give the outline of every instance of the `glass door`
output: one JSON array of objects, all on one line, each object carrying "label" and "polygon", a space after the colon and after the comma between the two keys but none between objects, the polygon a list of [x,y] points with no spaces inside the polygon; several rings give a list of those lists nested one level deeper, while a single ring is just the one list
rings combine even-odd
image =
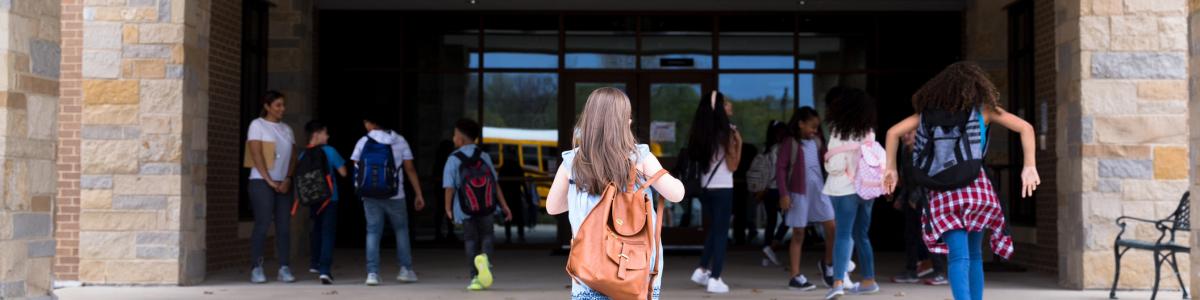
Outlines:
[{"label": "glass door", "polygon": [[[643,74],[639,75],[638,97],[636,102],[635,125],[639,141],[649,144],[652,151],[669,171],[677,164],[676,159],[687,144],[693,117],[698,106],[714,88],[711,73],[671,72]],[[700,209],[699,199],[685,199],[678,203],[668,203],[665,209],[659,207],[658,211],[666,213],[663,232],[664,245],[673,248],[702,248],[704,237]]]}]

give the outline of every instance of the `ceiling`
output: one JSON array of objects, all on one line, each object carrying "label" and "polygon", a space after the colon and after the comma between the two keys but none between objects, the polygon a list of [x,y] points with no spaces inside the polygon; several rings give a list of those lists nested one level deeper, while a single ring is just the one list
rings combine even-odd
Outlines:
[{"label": "ceiling", "polygon": [[471,0],[317,0],[317,4],[320,9],[340,10],[445,10],[468,11],[531,10],[566,11],[952,11],[963,10],[964,0],[474,0],[473,5]]}]

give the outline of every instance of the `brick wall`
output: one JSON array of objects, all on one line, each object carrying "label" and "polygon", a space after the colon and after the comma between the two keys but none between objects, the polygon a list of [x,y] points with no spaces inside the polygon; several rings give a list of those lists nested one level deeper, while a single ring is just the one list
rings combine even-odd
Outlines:
[{"label": "brick wall", "polygon": [[[1187,66],[1188,34],[1186,15],[1187,3],[1181,0],[1167,1],[1063,0],[1055,2],[1057,20],[1056,47],[1058,65],[1057,92],[1057,137],[1059,214],[1060,284],[1074,288],[1107,288],[1114,272],[1112,243],[1119,230],[1113,220],[1122,215],[1153,219],[1165,217],[1173,212],[1182,193],[1189,187],[1188,138],[1187,118],[1188,110]],[[1130,251],[1122,263],[1121,288],[1146,288],[1152,285],[1154,273],[1150,252]],[[1146,226],[1130,226],[1124,237],[1147,239],[1156,238],[1153,228]],[[1181,272],[1188,273],[1190,264],[1181,256]],[[1162,280],[1163,287],[1170,288],[1179,285],[1171,280]],[[1180,238],[1187,243],[1189,233]]]},{"label": "brick wall", "polygon": [[60,281],[77,281],[79,272],[79,224],[81,172],[80,126],[82,105],[82,90],[81,86],[83,33],[82,28],[82,14],[83,0],[63,0],[61,11],[61,38],[62,50],[60,84],[60,97],[58,117],[57,163],[57,190],[55,218],[55,237],[57,245],[54,266],[54,277]]},{"label": "brick wall", "polygon": [[61,9],[58,1],[0,1],[0,53],[0,101],[0,180],[0,225],[0,281],[0,299],[46,298],[52,288],[51,273],[56,248],[54,240],[54,209],[70,213],[70,208],[54,207],[56,170],[54,146],[58,134],[55,123],[59,102],[59,76],[61,72],[60,19]]},{"label": "brick wall", "polygon": [[210,63],[211,86],[209,108],[209,125],[208,180],[207,184],[208,198],[207,228],[208,266],[210,271],[236,266],[243,266],[248,263],[249,239],[238,239],[238,203],[240,167],[240,108],[242,0],[213,0],[212,33]]}]

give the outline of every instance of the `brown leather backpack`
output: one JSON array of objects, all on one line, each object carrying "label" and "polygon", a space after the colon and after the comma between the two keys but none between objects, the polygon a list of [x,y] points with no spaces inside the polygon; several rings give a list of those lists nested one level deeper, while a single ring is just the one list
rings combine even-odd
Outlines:
[{"label": "brown leather backpack", "polygon": [[[566,271],[573,279],[614,300],[633,299],[650,299],[654,277],[660,273],[655,262],[651,265],[651,258],[658,253],[663,219],[663,212],[658,214],[652,230],[649,216],[653,208],[653,202],[646,197],[645,190],[663,175],[667,174],[667,170],[661,170],[642,184],[641,188],[635,188],[637,177],[636,168],[631,165],[629,183],[623,191],[614,183],[609,183],[603,191],[599,202],[584,220],[573,238]],[[663,207],[663,202],[660,198],[658,206]]]}]

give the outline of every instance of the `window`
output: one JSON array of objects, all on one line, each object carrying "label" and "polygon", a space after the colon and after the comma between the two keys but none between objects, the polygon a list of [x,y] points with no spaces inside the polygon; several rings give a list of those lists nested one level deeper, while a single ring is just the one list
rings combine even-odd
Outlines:
[{"label": "window", "polygon": [[732,16],[721,18],[721,26],[719,68],[724,69],[771,69],[792,70],[794,64],[792,56],[794,48],[794,19],[790,16]]},{"label": "window", "polygon": [[[1031,123],[1034,128],[1038,128],[1035,90],[1034,63],[1034,39],[1033,6],[1031,1],[1019,1],[1008,8],[1008,72],[1009,78],[1008,89],[1009,97],[1008,110]],[[1007,150],[1007,164],[1007,168],[995,168],[1002,182],[997,190],[1009,209],[1011,222],[1016,225],[1036,226],[1036,203],[1032,201],[1022,201],[1019,197],[1021,188],[1020,183],[1020,169],[1023,164],[1023,152],[1021,151],[1018,134],[1009,133],[1004,135],[998,134],[990,135],[989,143],[995,142],[991,149]]]},{"label": "window", "polygon": [[718,86],[727,99],[732,102],[734,107],[734,114],[731,120],[742,134],[744,142],[759,145],[765,143],[767,128],[772,120],[787,122],[790,117],[794,102],[793,98],[795,93],[794,74],[788,73],[780,74],[720,74]]},{"label": "window", "polygon": [[565,59],[566,68],[581,69],[633,69],[636,64],[636,17],[604,16],[568,16],[566,20],[565,39],[566,50]]},{"label": "window", "polygon": [[643,69],[712,69],[712,17],[706,16],[655,16],[653,17],[644,17],[642,23],[642,44],[641,63]]},{"label": "window", "polygon": [[485,50],[483,59],[485,68],[549,69],[558,68],[558,17],[553,15],[541,15],[539,16],[501,16],[485,18],[484,45]]},{"label": "window", "polygon": [[539,147],[536,145],[521,145],[522,166],[528,169],[539,170],[539,157],[540,159]]},{"label": "window", "polygon": [[403,42],[409,45],[403,52],[405,66],[410,69],[429,70],[459,70],[478,68],[479,36],[479,17],[468,15],[435,15],[433,16],[416,16],[404,19],[403,26]]}]

